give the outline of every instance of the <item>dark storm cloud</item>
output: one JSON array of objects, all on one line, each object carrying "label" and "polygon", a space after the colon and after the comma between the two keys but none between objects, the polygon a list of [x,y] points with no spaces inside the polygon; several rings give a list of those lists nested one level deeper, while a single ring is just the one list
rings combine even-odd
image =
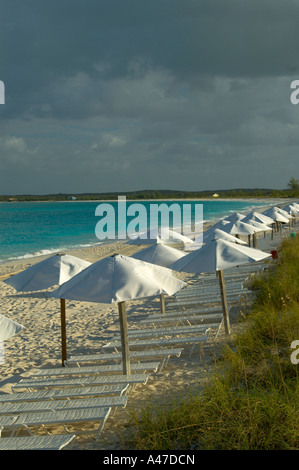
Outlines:
[{"label": "dark storm cloud", "polygon": [[53,87],[63,86],[63,80],[85,73],[91,79],[98,80],[100,74],[106,80],[130,75],[129,65],[139,57],[147,59],[153,68],[162,67],[175,75],[177,79],[196,87],[202,87],[201,77],[210,76],[248,77],[287,75],[297,72],[297,20],[299,12],[299,3],[294,1],[263,1],[222,0],[210,1],[152,0],[148,2],[139,0],[81,1],[68,0],[48,2],[30,1],[11,1],[1,6],[2,68],[3,79],[9,84],[8,97],[14,113],[35,111],[34,105],[47,98],[52,99]]},{"label": "dark storm cloud", "polygon": [[[290,104],[290,84],[299,72],[297,57],[297,23],[299,4],[294,0],[259,1],[231,0],[106,0],[64,0],[48,2],[12,0],[1,5],[0,31],[1,49],[1,78],[6,86],[6,104],[0,108],[0,157],[1,161],[0,192],[78,192],[140,189],[144,187],[194,189],[206,189],[210,187],[263,186],[285,187],[295,165],[298,142],[298,109]],[[262,177],[255,174],[259,166],[263,168]],[[114,182],[121,177],[122,189]],[[284,153],[284,167],[280,162]]]}]

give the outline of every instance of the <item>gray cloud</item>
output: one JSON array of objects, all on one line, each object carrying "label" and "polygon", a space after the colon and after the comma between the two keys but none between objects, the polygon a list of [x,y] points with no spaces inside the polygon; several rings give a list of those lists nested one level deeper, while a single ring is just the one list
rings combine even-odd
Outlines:
[{"label": "gray cloud", "polygon": [[1,5],[0,40],[4,46],[1,53],[1,79],[6,85],[6,104],[0,107],[0,193],[36,193],[118,191],[152,188],[187,189],[193,190],[236,187],[286,187],[289,178],[296,174],[296,162],[298,151],[298,108],[290,103],[290,82],[299,77],[297,58],[297,21],[299,6],[295,0],[273,1],[211,0],[152,0],[148,3],[137,0],[103,0],[39,2],[35,0],[21,2],[15,0]]}]

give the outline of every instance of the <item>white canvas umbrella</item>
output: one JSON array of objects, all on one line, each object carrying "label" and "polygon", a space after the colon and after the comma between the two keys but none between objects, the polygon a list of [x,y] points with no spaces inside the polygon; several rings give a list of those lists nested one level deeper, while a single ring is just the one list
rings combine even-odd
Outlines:
[{"label": "white canvas umbrella", "polygon": [[[27,292],[42,290],[59,284],[60,285],[67,281],[92,264],[85,260],[66,254],[56,254],[48,258],[3,281],[7,284],[13,287],[18,291]],[[66,355],[66,329],[65,306],[65,299],[61,298],[60,300],[61,308],[61,333],[62,363],[64,363],[64,358]]]},{"label": "white canvas umbrella", "polygon": [[[182,257],[186,255],[186,253],[170,246],[165,245],[162,243],[158,243],[142,250],[138,252],[131,256],[131,258],[141,260],[161,266],[166,267]],[[161,313],[165,313],[165,301],[164,294],[160,294],[160,301]]]},{"label": "white canvas umbrella", "polygon": [[24,327],[24,326],[2,315],[0,315],[0,363],[4,363],[4,341],[14,336],[20,332]]},{"label": "white canvas umbrella", "polygon": [[292,217],[289,212],[286,211],[279,207],[276,208],[277,212],[278,212],[284,216],[288,219],[291,219]]},{"label": "white canvas umbrella", "polygon": [[238,236],[239,235],[247,235],[248,237],[248,244],[250,247],[250,238],[256,231],[260,231],[261,230],[255,227],[254,228],[251,224],[244,222],[242,221],[244,220],[240,220],[235,222],[230,223],[225,226],[224,226],[222,230],[232,235]]},{"label": "white canvas umbrella", "polygon": [[119,312],[122,348],[123,368],[124,374],[130,374],[130,368],[127,323],[125,304],[126,300],[131,300],[155,296],[162,294],[173,295],[187,284],[182,281],[176,279],[170,269],[127,257],[123,255],[117,254],[103,259],[93,264],[61,286],[51,294],[53,297],[83,301],[102,303],[117,303]]},{"label": "white canvas umbrella", "polygon": [[239,235],[244,234],[251,235],[256,231],[255,228],[250,224],[242,221],[238,221],[231,224],[232,225],[227,225],[223,230],[233,235]]},{"label": "white canvas umbrella", "polygon": [[3,281],[7,284],[13,287],[18,291],[26,292],[42,290],[65,282],[78,273],[90,265],[92,263],[73,256],[64,254],[56,254],[42,261],[37,263]]},{"label": "white canvas umbrella", "polygon": [[[222,219],[217,222],[209,227],[208,229],[203,232],[203,234],[198,237],[195,237],[194,241],[194,245],[193,249],[198,249],[203,244],[201,243],[206,241],[204,240],[212,239],[214,236],[216,228],[217,229],[224,231],[224,227],[229,225],[232,223],[227,220]],[[199,242],[200,246],[197,246]]]},{"label": "white canvas umbrella", "polygon": [[264,214],[253,211],[246,215],[246,216],[243,220],[243,222],[247,222],[249,220],[255,220],[258,222],[259,222],[263,223],[267,225],[271,225],[275,222],[272,218],[267,216]]},{"label": "white canvas umbrella", "polygon": [[297,208],[294,203],[290,203],[283,207],[283,209],[284,211],[291,215],[295,215],[299,213],[299,207]]},{"label": "white canvas umbrella", "polygon": [[23,328],[24,330],[24,326],[2,315],[0,315],[0,343],[14,336],[19,333]]},{"label": "white canvas umbrella", "polygon": [[278,211],[276,207],[271,207],[263,212],[266,216],[270,217],[276,222],[288,223],[289,221],[289,219],[283,215]]},{"label": "white canvas umbrella", "polygon": [[243,219],[244,219],[245,215],[241,213],[233,213],[232,215],[225,217],[224,221],[235,222],[239,221]]},{"label": "white canvas umbrella", "polygon": [[192,244],[193,240],[188,237],[183,235],[179,232],[168,229],[161,227],[159,232],[158,228],[149,230],[140,234],[140,236],[132,238],[127,243],[131,245],[141,245],[161,243],[170,244],[184,243],[188,244]]},{"label": "white canvas umbrella", "polygon": [[175,261],[186,255],[186,253],[181,250],[166,245],[162,243],[158,243],[142,250],[138,252],[131,256],[132,258],[145,261],[149,263],[158,264],[156,265],[167,267]]},{"label": "white canvas umbrella", "polygon": [[207,243],[213,240],[220,239],[222,239],[230,241],[234,243],[243,244],[241,245],[246,245],[246,242],[220,229],[215,228],[217,229],[214,230],[209,232],[207,237],[206,237],[204,232],[204,243]]},{"label": "white canvas umbrella", "polygon": [[228,335],[230,332],[230,328],[228,310],[226,300],[225,287],[223,274],[223,270],[228,268],[261,260],[270,257],[271,255],[260,250],[239,245],[226,240],[218,239],[211,242],[204,246],[200,249],[192,252],[170,265],[170,269],[186,272],[193,273],[218,272],[220,287],[224,320],[225,330]]},{"label": "white canvas umbrella", "polygon": [[[256,228],[256,231],[261,231],[265,232],[264,233],[268,231],[272,231],[273,229],[264,223],[256,221],[257,220],[251,219],[247,220],[246,218],[246,223],[247,223],[251,225]],[[256,247],[257,247],[257,245],[256,232],[253,235],[253,246]]]}]

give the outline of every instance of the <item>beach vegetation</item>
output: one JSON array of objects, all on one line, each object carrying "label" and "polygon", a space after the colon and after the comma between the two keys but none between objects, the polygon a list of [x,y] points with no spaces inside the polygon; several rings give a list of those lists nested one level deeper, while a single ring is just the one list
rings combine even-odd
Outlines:
[{"label": "beach vegetation", "polygon": [[165,404],[155,405],[149,403],[146,409],[133,416],[134,431],[128,443],[130,448],[160,450],[299,450],[299,395],[298,360],[291,360],[292,348],[297,345],[296,357],[298,357],[299,329],[299,237],[285,239],[278,249],[279,257],[267,272],[254,277],[251,287],[256,293],[256,298],[249,310],[243,313],[237,333],[222,347],[220,357],[215,358],[212,372],[208,378],[208,383],[189,395],[175,396]]}]

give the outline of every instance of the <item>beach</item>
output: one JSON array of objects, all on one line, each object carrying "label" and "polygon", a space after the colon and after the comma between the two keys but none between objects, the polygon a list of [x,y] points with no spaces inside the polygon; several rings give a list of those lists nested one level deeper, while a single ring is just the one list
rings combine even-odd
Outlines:
[{"label": "beach", "polygon": [[[10,393],[12,386],[30,375],[33,369],[40,368],[61,367],[60,303],[49,295],[57,286],[44,291],[26,293],[18,292],[1,281],[11,275],[47,258],[43,256],[30,259],[17,260],[0,265],[0,313],[5,316],[22,324],[25,328],[17,335],[5,341],[4,361],[0,366],[0,394]],[[197,390],[199,386],[204,385],[213,369],[214,359],[218,346],[227,340],[223,327],[214,346],[206,344],[203,358],[198,349],[189,357],[188,347],[184,349],[180,357],[172,357],[166,367],[160,372],[150,374],[147,385],[139,385],[129,394],[127,408],[117,409],[108,419],[98,442],[87,437],[81,438],[74,446],[79,449],[122,449],[122,438],[129,432],[132,413],[137,413],[152,401],[167,403],[169,399],[184,393],[188,383],[188,391]],[[101,348],[119,329],[119,320],[117,304],[97,304],[68,300],[66,305],[67,355],[98,353]],[[145,247],[115,242],[117,243],[97,245],[78,250],[70,250],[68,253],[91,262],[93,262],[117,252],[129,256]],[[151,313],[157,313],[160,307],[159,298],[127,302],[127,311],[129,327],[134,329],[140,319]],[[175,276],[187,282],[194,282],[196,275],[176,272]],[[232,318],[232,332],[240,327],[235,321],[238,317]],[[273,246],[278,244],[281,238],[277,234],[273,241]]]}]

